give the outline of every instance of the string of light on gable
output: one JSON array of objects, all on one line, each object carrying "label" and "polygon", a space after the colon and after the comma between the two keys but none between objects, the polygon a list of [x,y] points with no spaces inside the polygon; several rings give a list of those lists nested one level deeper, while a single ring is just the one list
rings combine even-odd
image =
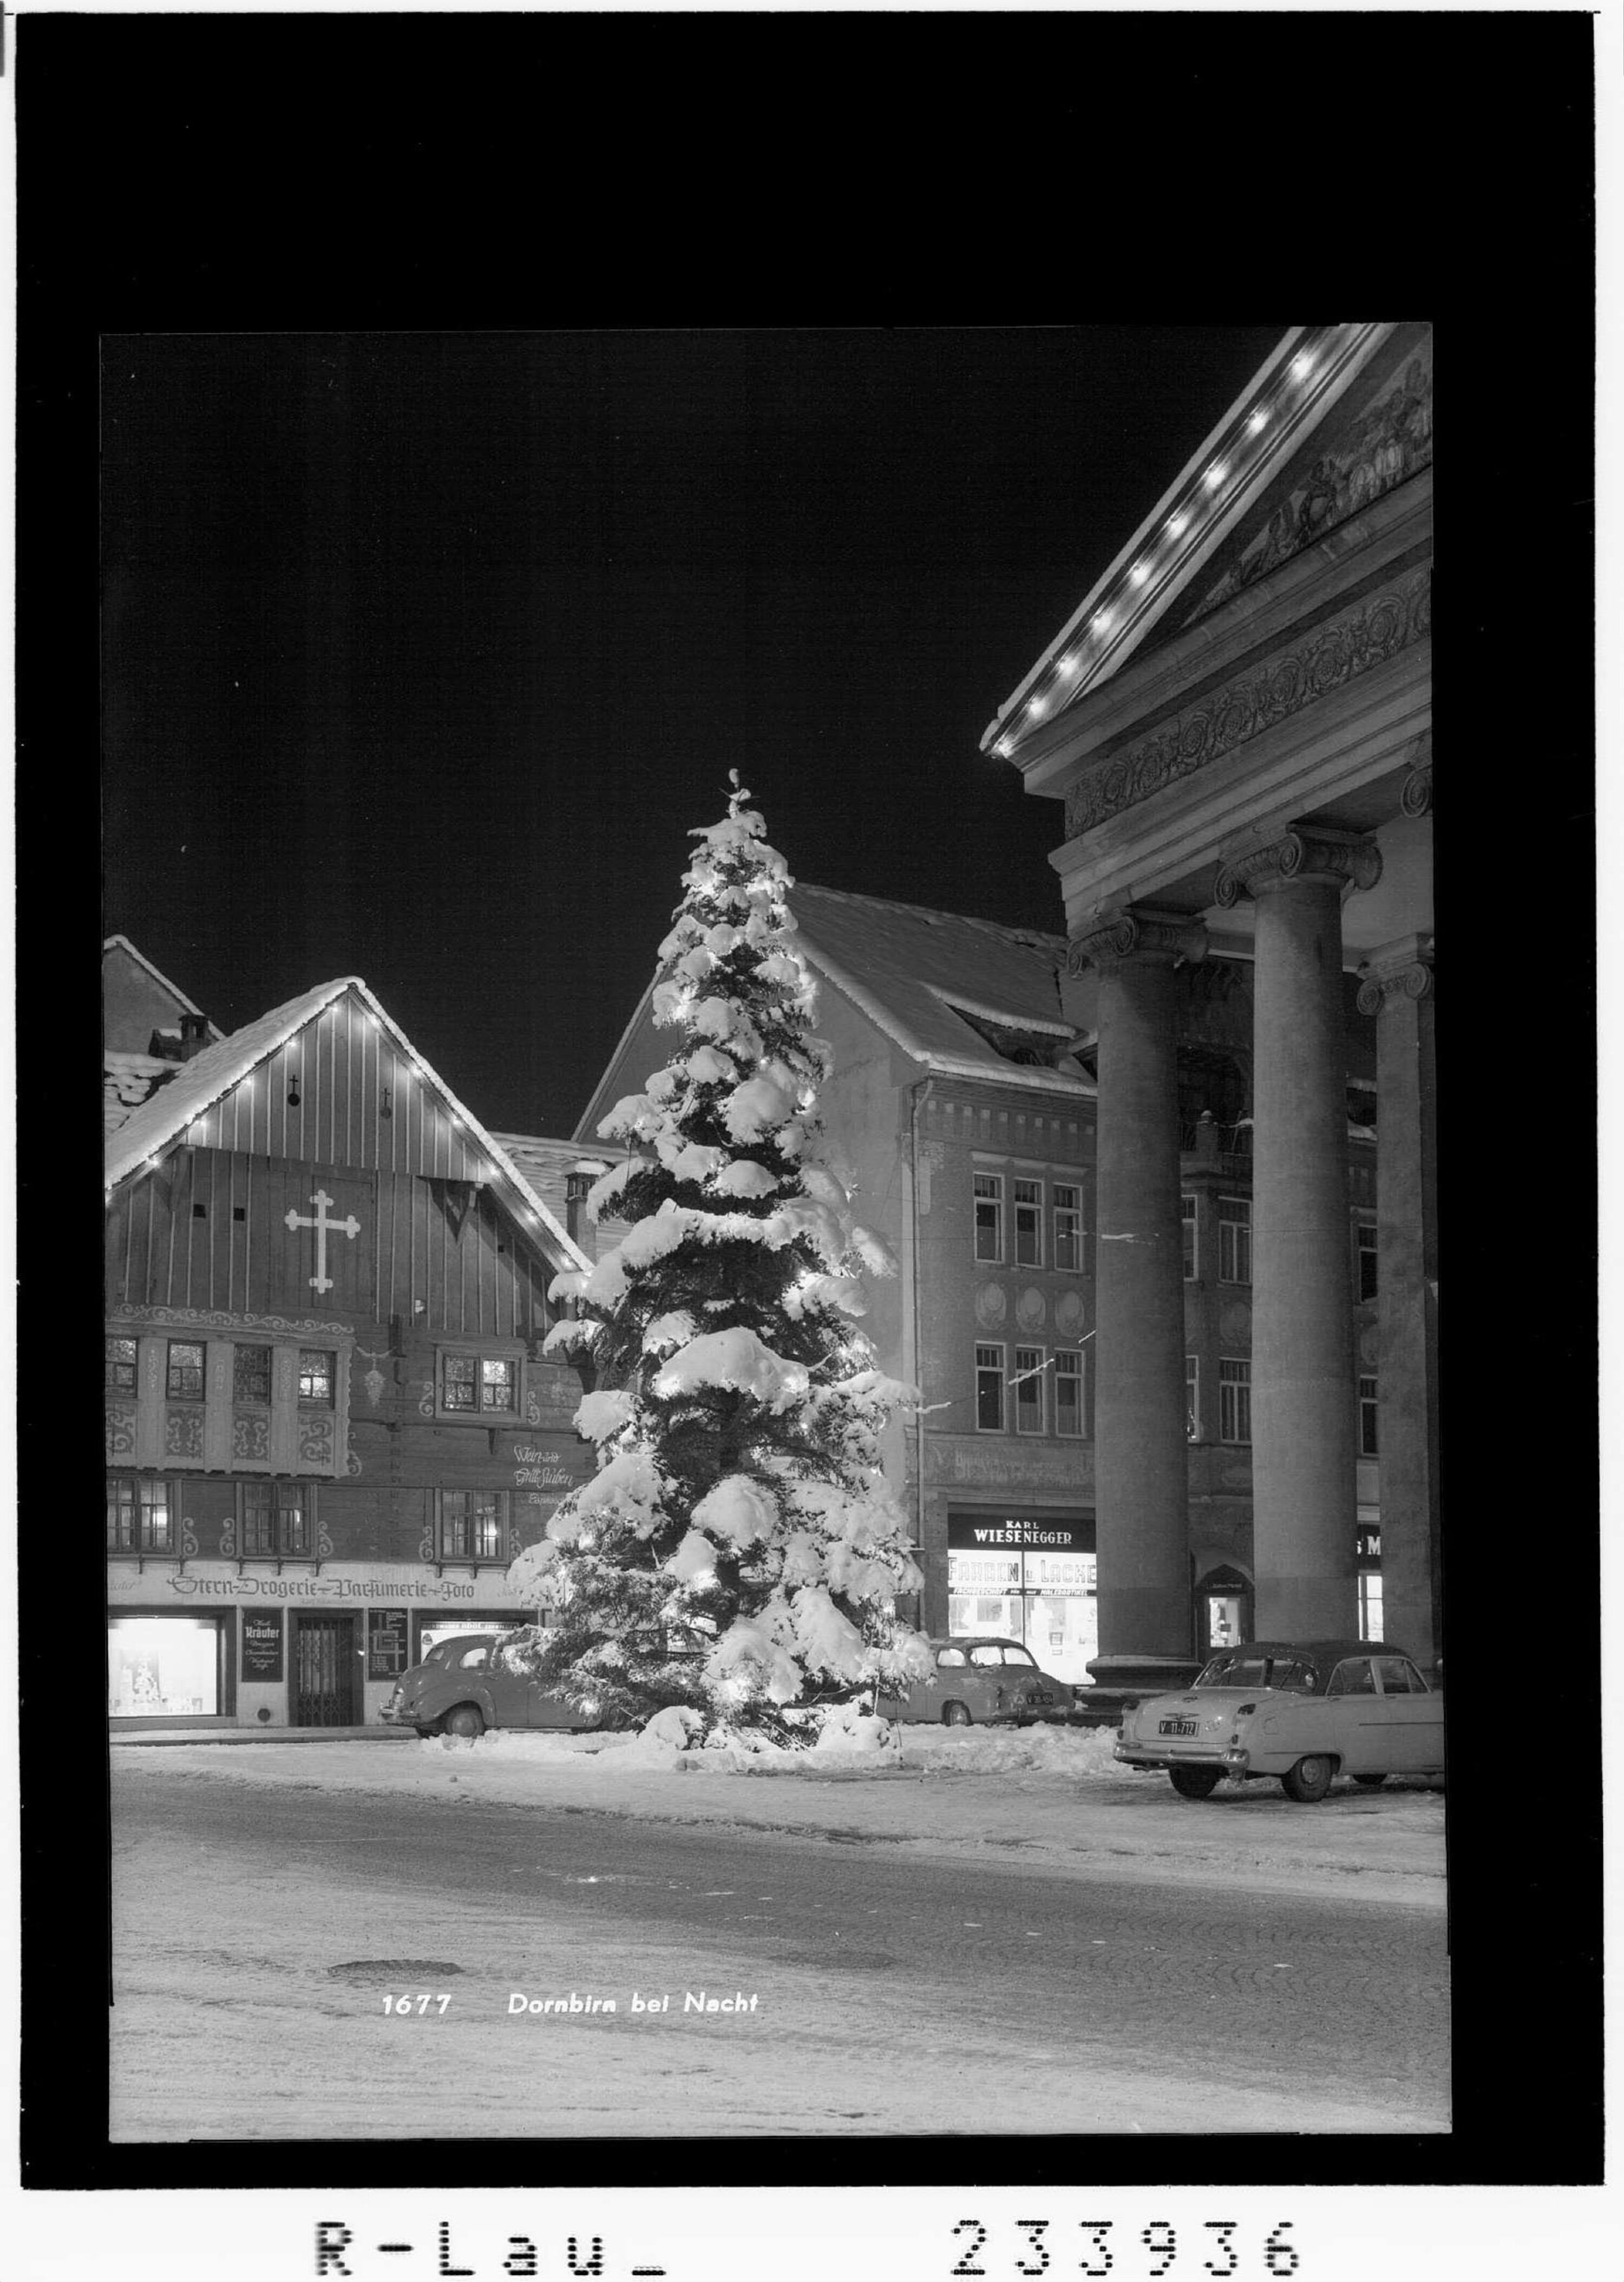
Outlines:
[{"label": "string of light on gable", "polygon": [[1252,472],[1266,446],[1261,440],[1296,408],[1305,386],[1321,372],[1324,339],[1301,348],[1289,362],[1284,379],[1275,374],[1174,504],[1165,522],[1119,575],[1083,627],[1020,706],[1017,719],[992,741],[992,754],[1006,759],[1026,736],[1063,705],[1085,666],[1097,666],[1154,594],[1173,566],[1173,549],[1194,528],[1214,522],[1227,508],[1242,479]]}]

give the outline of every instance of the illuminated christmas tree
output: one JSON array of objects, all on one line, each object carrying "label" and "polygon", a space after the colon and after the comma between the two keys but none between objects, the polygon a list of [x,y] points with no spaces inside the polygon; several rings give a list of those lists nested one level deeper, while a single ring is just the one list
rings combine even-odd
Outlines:
[{"label": "illuminated christmas tree", "polygon": [[845,1190],[814,1158],[816,1096],[829,1070],[829,1049],[811,1032],[815,995],[786,899],[793,882],[734,772],[727,817],[701,831],[652,998],[656,1020],[681,1032],[680,1050],[599,1126],[641,1153],[595,1184],[587,1207],[633,1223],[590,1272],[559,1278],[579,1314],[550,1332],[545,1351],[590,1357],[596,1378],[575,1420],[597,1449],[596,1477],[566,1498],[509,1574],[516,1591],[557,1604],[559,1622],[517,1634],[505,1653],[582,1713],[611,1726],[639,1724],[669,1706],[688,1707],[689,1740],[730,1732],[790,1744],[814,1741],[829,1711],[928,1673],[923,1642],[892,1613],[895,1596],[919,1591],[907,1523],[881,1472],[880,1436],[890,1413],[918,1394],[880,1373],[856,1320],[865,1310],[860,1274],[894,1272],[886,1249],[851,1219]]}]

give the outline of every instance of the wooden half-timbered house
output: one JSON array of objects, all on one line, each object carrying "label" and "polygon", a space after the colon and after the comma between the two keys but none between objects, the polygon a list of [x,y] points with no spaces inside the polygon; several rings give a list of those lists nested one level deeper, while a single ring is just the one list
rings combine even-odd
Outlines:
[{"label": "wooden half-timbered house", "polygon": [[351,1726],[375,1720],[399,1671],[447,1630],[502,1627],[525,1616],[506,1584],[513,1554],[539,1537],[559,1495],[591,1471],[591,1452],[571,1424],[582,1383],[575,1369],[541,1359],[554,1277],[586,1257],[523,1170],[419,1055],[362,981],[327,982],[193,1055],[107,1138],[105,1386],[110,1718],[123,1722]]}]

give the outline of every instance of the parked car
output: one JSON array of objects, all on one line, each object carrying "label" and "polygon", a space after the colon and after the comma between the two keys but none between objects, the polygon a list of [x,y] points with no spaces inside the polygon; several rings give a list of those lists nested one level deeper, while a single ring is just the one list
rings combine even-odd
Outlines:
[{"label": "parked car", "polygon": [[1175,1789],[1188,1799],[1208,1797],[1226,1775],[1249,1781],[1277,1775],[1290,1799],[1304,1804],[1323,1799],[1338,1774],[1375,1786],[1394,1772],[1434,1778],[1444,1771],[1443,1700],[1408,1655],[1393,1644],[1353,1640],[1238,1643],[1214,1655],[1188,1690],[1150,1697],[1124,1712],[1115,1756],[1135,1768],[1167,1769]]},{"label": "parked car", "polygon": [[567,1704],[543,1694],[538,1683],[524,1674],[509,1671],[493,1660],[494,1635],[483,1634],[456,1635],[439,1641],[420,1663],[404,1671],[383,1709],[382,1717],[391,1724],[414,1727],[421,1737],[443,1733],[477,1739],[488,1727],[579,1732],[593,1724]]},{"label": "parked car", "polygon": [[1072,1710],[1072,1691],[1068,1684],[1041,1671],[1030,1651],[1015,1641],[992,1635],[930,1640],[935,1665],[934,1675],[897,1696],[882,1694],[877,1705],[881,1716],[909,1721],[930,1721],[955,1727],[988,1723],[1030,1724],[1038,1721],[1066,1721]]}]

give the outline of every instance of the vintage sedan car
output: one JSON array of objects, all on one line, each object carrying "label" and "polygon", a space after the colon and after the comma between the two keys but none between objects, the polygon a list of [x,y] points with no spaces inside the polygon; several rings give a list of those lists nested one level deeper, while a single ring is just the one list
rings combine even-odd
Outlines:
[{"label": "vintage sedan car", "polygon": [[1014,1641],[994,1635],[931,1639],[935,1673],[898,1696],[881,1694],[877,1708],[882,1717],[913,1722],[925,1721],[953,1726],[995,1723],[1024,1725],[1040,1721],[1066,1721],[1071,1714],[1072,1691],[1068,1684],[1043,1672],[1028,1649]]},{"label": "vintage sedan car", "polygon": [[1339,1774],[1371,1786],[1395,1773],[1436,1778],[1444,1769],[1443,1700],[1408,1655],[1393,1644],[1355,1640],[1240,1642],[1214,1655],[1188,1690],[1147,1698],[1124,1712],[1115,1756],[1133,1767],[1166,1770],[1176,1790],[1189,1799],[1208,1797],[1226,1775],[1247,1780],[1278,1776],[1289,1798],[1305,1804],[1323,1799]]},{"label": "vintage sedan car", "polygon": [[490,1727],[581,1731],[593,1723],[565,1704],[543,1694],[535,1680],[504,1668],[493,1659],[493,1634],[460,1634],[437,1642],[421,1663],[402,1673],[381,1714],[389,1724],[414,1727],[421,1737],[444,1733],[475,1739]]}]

